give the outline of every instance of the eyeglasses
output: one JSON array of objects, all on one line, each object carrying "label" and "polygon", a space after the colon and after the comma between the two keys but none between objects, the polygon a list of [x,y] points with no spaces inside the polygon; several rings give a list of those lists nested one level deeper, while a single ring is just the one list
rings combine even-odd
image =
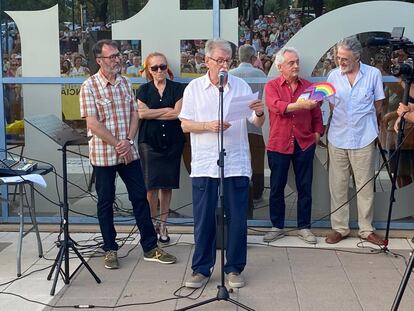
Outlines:
[{"label": "eyeglasses", "polygon": [[109,56],[100,56],[96,58],[102,58],[111,59],[109,60],[113,61],[122,57],[121,53],[116,53],[118,54],[114,54]]},{"label": "eyeglasses", "polygon": [[168,66],[166,64],[162,64],[160,65],[155,65],[150,67],[151,71],[156,72],[160,69],[161,71],[165,71],[166,70]]},{"label": "eyeglasses", "polygon": [[336,57],[336,59],[338,62],[342,62],[347,63],[351,60],[347,58]]},{"label": "eyeglasses", "polygon": [[230,64],[232,60],[233,59],[215,59],[211,57],[208,56],[208,58],[214,61],[219,65],[222,66],[220,65],[224,65],[225,62],[227,65],[231,65]]}]

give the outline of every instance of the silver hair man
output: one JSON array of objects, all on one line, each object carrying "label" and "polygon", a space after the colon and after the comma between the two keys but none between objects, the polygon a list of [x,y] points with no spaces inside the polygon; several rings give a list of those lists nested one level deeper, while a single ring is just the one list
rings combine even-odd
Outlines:
[{"label": "silver hair man", "polygon": [[241,46],[240,47],[238,51],[239,57],[240,62],[251,63],[252,57],[254,57],[256,55],[256,51],[254,47],[246,44]]},{"label": "silver hair man", "polygon": [[214,49],[221,49],[227,51],[231,56],[232,52],[232,49],[230,43],[226,40],[219,38],[215,38],[217,39],[211,39],[206,42],[205,48],[205,52],[207,56],[211,56],[212,53]]},{"label": "silver hair man", "polygon": [[349,37],[342,40],[337,43],[337,49],[341,48],[352,51],[353,54],[358,61],[360,60],[362,52],[362,46],[360,42],[354,37]]},{"label": "silver hair man", "polygon": [[299,54],[297,50],[295,48],[291,47],[283,47],[276,53],[275,60],[275,64],[277,65],[281,65],[284,61],[285,60],[284,56],[286,52],[290,52],[294,53],[299,56]]}]

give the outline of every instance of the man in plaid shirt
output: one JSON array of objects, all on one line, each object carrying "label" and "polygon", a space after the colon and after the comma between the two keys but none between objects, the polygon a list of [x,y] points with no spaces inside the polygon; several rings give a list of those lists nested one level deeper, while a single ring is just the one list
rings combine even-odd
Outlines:
[{"label": "man in plaid shirt", "polygon": [[98,199],[97,208],[100,227],[103,239],[103,249],[105,253],[105,267],[109,269],[117,269],[119,265],[117,255],[118,245],[115,240],[116,232],[113,221],[113,205],[115,197],[115,178],[117,173],[126,185],[136,221],[141,237],[140,242],[144,252],[144,260],[170,264],[175,262],[176,258],[157,247],[157,236],[152,223],[138,153],[133,140],[138,130],[138,109],[129,80],[120,75],[121,65],[121,56],[117,42],[110,40],[100,40],[94,45],[93,50],[96,61],[100,68],[98,72],[89,78],[82,84],[80,94],[80,102],[81,116],[86,119],[88,134],[91,138],[89,142],[89,154],[96,176],[96,188]]}]

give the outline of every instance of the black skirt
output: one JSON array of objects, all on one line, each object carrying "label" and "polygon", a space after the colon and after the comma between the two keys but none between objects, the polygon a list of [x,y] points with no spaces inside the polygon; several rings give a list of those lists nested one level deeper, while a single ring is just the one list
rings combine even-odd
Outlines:
[{"label": "black skirt", "polygon": [[155,148],[145,143],[139,143],[138,147],[145,184],[147,190],[158,189],[178,189],[179,187],[180,171],[181,157],[183,150],[183,143],[174,144],[165,149]]}]

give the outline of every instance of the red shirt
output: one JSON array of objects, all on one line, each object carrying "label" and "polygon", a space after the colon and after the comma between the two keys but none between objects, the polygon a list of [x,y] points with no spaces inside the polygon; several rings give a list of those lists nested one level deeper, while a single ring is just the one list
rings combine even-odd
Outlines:
[{"label": "red shirt", "polygon": [[318,104],[313,110],[302,109],[287,113],[285,112],[288,105],[296,102],[298,98],[303,92],[307,88],[312,84],[309,81],[299,78],[297,88],[293,93],[287,80],[281,76],[266,83],[265,88],[265,99],[269,112],[269,118],[270,126],[267,150],[287,154],[293,154],[294,150],[294,141],[296,140],[302,150],[306,150],[310,146],[315,143],[315,133],[318,132],[322,137],[324,130],[320,106]]}]

